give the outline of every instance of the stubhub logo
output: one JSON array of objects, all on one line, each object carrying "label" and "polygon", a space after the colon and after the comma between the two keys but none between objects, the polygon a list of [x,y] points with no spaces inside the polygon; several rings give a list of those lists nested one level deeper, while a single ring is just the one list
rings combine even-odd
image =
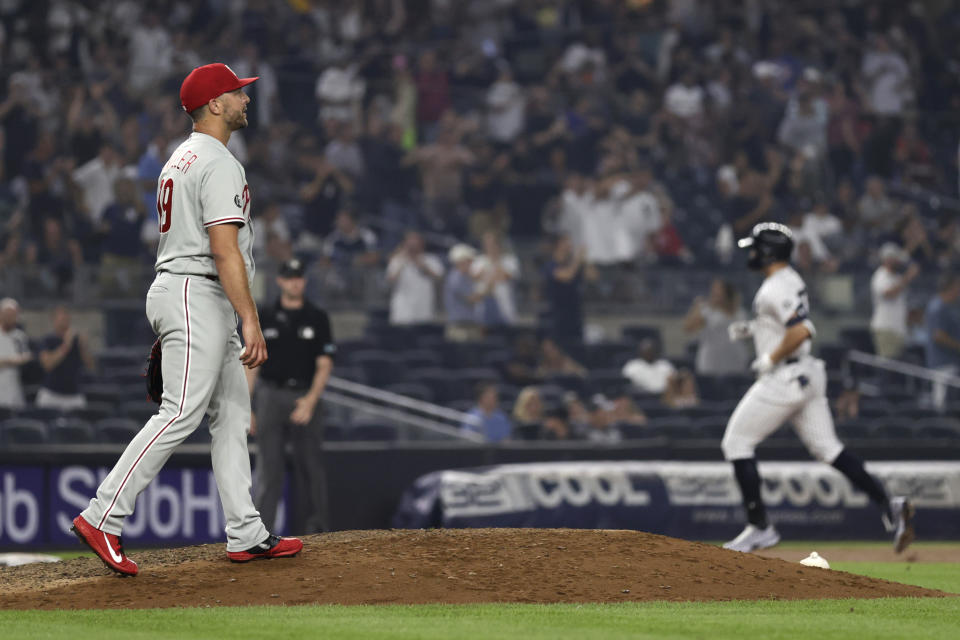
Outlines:
[{"label": "stubhub logo", "polygon": [[43,471],[38,468],[22,468],[15,470],[5,470],[0,473],[0,543],[30,544],[39,537],[41,530],[41,513],[46,513],[43,502]]},{"label": "stubhub logo", "polygon": [[[109,470],[76,465],[46,470],[40,467],[0,467],[0,546],[39,545],[49,544],[72,545],[76,540],[70,530],[73,518],[86,508]],[[125,540],[147,543],[173,540],[197,543],[223,541],[225,522],[218,491],[212,471],[208,469],[183,468],[163,470],[137,499],[134,511],[124,522],[123,533]],[[285,506],[282,501],[277,516],[277,531],[284,530],[286,519]]]}]

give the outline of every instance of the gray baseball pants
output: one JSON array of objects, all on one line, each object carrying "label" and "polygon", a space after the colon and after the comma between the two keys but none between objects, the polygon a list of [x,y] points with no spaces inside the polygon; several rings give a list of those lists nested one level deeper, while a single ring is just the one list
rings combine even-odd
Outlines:
[{"label": "gray baseball pants", "polygon": [[159,410],[132,440],[81,515],[94,527],[111,534],[120,535],[125,517],[132,513],[138,496],[156,476],[176,447],[196,429],[206,412],[210,418],[212,465],[226,521],[227,551],[244,551],[263,541],[269,535],[251,499],[251,472],[247,441],[250,422],[250,398],[242,364],[239,360],[241,345],[236,329],[236,315],[220,283],[200,276],[189,276],[160,272],[146,295],[146,315],[154,331],[162,340],[163,397]]}]

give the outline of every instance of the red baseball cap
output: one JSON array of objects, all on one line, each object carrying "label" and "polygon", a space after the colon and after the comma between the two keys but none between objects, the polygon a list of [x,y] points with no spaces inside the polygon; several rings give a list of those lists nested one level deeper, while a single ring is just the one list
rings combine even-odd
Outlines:
[{"label": "red baseball cap", "polygon": [[259,77],[239,78],[227,65],[220,63],[213,63],[195,68],[184,80],[180,89],[180,95],[181,103],[185,111],[189,113],[200,107],[204,106],[208,101],[225,93],[230,92],[248,85],[259,79]]}]

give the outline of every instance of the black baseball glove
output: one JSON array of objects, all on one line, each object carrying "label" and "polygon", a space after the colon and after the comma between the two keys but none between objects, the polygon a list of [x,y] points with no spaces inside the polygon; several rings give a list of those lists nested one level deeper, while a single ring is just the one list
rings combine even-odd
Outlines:
[{"label": "black baseball glove", "polygon": [[148,358],[147,365],[144,375],[146,379],[146,383],[148,398],[158,404],[161,403],[163,388],[163,382],[161,365],[162,355],[161,338],[157,338],[152,347]]}]

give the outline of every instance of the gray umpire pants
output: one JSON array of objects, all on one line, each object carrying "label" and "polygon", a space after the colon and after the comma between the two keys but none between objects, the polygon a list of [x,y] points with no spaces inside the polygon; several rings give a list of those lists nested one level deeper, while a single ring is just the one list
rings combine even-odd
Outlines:
[{"label": "gray umpire pants", "polygon": [[291,444],[294,503],[292,511],[288,511],[289,531],[296,534],[328,531],[327,512],[327,485],[322,456],[323,428],[321,415],[322,407],[319,403],[310,422],[304,425],[291,424],[289,417],[296,405],[296,400],[304,395],[306,391],[284,388],[261,379],[255,392],[257,425],[256,436],[259,451],[256,457],[254,502],[268,529],[272,530],[283,493],[287,442]]}]

